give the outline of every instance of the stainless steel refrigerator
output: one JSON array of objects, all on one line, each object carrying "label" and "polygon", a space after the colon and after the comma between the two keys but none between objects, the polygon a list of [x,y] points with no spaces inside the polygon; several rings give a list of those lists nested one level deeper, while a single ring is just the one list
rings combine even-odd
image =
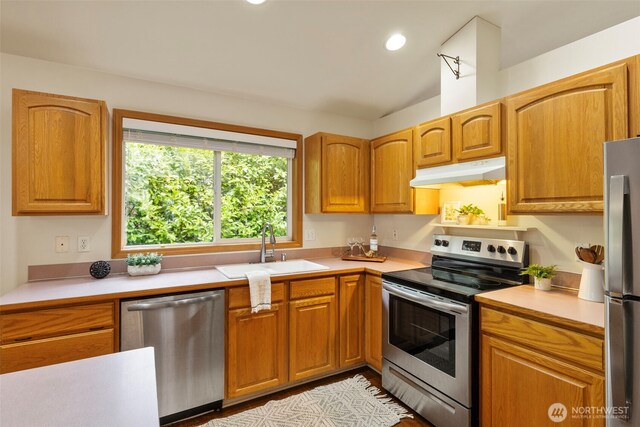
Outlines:
[{"label": "stainless steel refrigerator", "polygon": [[605,263],[605,293],[606,385],[607,417],[606,426],[611,427],[623,427],[640,426],[640,137],[626,140],[604,143],[604,153],[606,254]]}]

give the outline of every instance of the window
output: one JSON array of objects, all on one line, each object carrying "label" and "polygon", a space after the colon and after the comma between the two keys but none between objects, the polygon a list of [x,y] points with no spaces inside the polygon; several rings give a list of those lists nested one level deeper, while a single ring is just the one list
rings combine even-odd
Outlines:
[{"label": "window", "polygon": [[302,225],[300,172],[301,164],[300,135],[114,109],[114,138],[113,257],[123,256],[127,253],[154,250],[169,254],[195,253],[258,249],[264,223],[269,222],[273,225],[278,247],[301,246],[300,237]]}]

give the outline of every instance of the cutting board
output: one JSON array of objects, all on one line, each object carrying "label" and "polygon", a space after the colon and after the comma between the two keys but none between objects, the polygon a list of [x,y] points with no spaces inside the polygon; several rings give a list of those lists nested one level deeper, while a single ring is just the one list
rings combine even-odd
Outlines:
[{"label": "cutting board", "polygon": [[370,257],[362,256],[344,255],[343,257],[342,255],[342,260],[351,261],[359,261],[372,262],[376,262],[380,263],[386,261],[387,257]]}]

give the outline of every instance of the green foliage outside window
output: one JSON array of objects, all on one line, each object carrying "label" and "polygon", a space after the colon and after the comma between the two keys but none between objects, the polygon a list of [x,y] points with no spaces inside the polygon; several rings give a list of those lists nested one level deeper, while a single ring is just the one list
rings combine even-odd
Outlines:
[{"label": "green foliage outside window", "polygon": [[[127,245],[133,245],[210,242],[214,241],[214,152],[210,150],[126,142],[125,147],[126,170],[125,181],[126,236]],[[285,236],[287,232],[287,158],[222,152],[221,199],[221,238],[258,238],[264,221],[272,222],[276,236]]]},{"label": "green foliage outside window", "polygon": [[222,194],[221,215],[221,238],[260,237],[264,222],[271,222],[274,229],[274,235],[278,237],[287,235],[287,159],[283,157],[272,157],[226,152],[222,152],[222,171],[221,190]]}]

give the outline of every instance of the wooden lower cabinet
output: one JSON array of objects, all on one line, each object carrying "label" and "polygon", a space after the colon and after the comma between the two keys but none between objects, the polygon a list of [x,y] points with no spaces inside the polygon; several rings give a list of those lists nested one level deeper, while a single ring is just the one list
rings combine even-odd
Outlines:
[{"label": "wooden lower cabinet", "polygon": [[116,331],[116,301],[79,305],[55,306],[37,309],[3,313],[0,317],[0,374],[113,353],[118,350],[118,339]]},{"label": "wooden lower cabinet", "polygon": [[[591,410],[604,407],[603,338],[547,323],[543,320],[498,311],[490,308],[481,307],[480,399],[481,425],[485,427],[505,427],[512,426],[531,427],[560,425],[565,426],[604,426],[604,418],[575,415],[573,411]],[[559,425],[560,418],[552,421],[550,414],[550,406],[559,404],[556,416],[567,415]]]},{"label": "wooden lower cabinet", "polygon": [[289,319],[290,323],[289,336],[289,381],[294,381],[333,371],[338,368],[337,357],[338,330],[337,325],[338,311],[334,276],[327,278],[293,281],[290,285]]},{"label": "wooden lower cabinet", "polygon": [[228,337],[227,366],[227,398],[233,398],[281,385],[287,382],[287,326],[285,305],[283,303],[271,304],[273,309],[252,314],[250,307],[229,310],[227,318]]},{"label": "wooden lower cabinet", "polygon": [[288,380],[287,363],[287,314],[285,283],[273,283],[271,289],[272,309],[251,314],[249,286],[232,288],[228,291],[226,372],[227,378],[227,399],[235,398],[285,384]]},{"label": "wooden lower cabinet", "polygon": [[115,336],[113,329],[102,330],[37,340],[4,345],[0,345],[0,374],[50,365],[113,353]]},{"label": "wooden lower cabinet", "polygon": [[340,348],[340,367],[344,367],[361,363],[365,360],[364,347],[364,313],[365,309],[364,304],[364,294],[365,288],[364,277],[360,274],[355,275],[341,276],[339,280],[340,285],[339,294],[339,308]]},{"label": "wooden lower cabinet", "polygon": [[382,365],[382,281],[381,277],[367,275],[365,286],[365,357],[368,364],[379,371],[381,371]]}]

